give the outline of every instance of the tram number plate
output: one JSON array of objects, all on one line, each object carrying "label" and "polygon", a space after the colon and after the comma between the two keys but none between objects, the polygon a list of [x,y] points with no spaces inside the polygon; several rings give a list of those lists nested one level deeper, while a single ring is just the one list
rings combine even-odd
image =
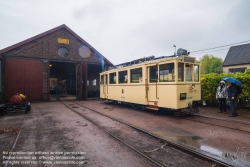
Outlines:
[{"label": "tram number plate", "polygon": [[186,93],[180,93],[180,100],[185,100],[186,98]]}]

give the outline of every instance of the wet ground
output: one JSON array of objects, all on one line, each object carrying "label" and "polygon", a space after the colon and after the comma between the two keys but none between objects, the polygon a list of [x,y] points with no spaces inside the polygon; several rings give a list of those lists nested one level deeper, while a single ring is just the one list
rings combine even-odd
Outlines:
[{"label": "wet ground", "polygon": [[109,118],[93,111],[85,108],[75,103],[69,102],[64,100],[63,103],[71,108],[82,116],[93,121],[110,133],[114,134],[117,137],[121,139],[128,144],[134,148],[160,162],[166,166],[184,166],[189,167],[211,166],[212,164],[205,161],[200,160],[196,158],[180,152],[170,147],[164,142],[153,138],[139,131],[112,119]]},{"label": "wet ground", "polygon": [[[10,113],[0,118],[0,129],[7,127],[15,127],[21,129],[20,134],[16,143],[15,142],[17,135],[16,133],[8,132],[0,134],[0,142],[1,162],[3,162],[3,156],[8,157],[7,152],[10,151],[17,154],[12,156],[8,166],[19,162],[19,165],[13,165],[14,166],[28,166],[24,163],[34,164],[29,166],[108,166],[106,167],[115,166],[113,167],[121,166],[127,167],[128,166],[155,166],[151,162],[136,153],[111,137],[89,122],[67,108],[61,102],[43,102],[41,103],[32,103],[32,109],[27,115],[23,111]],[[52,160],[59,164],[49,164]],[[58,163],[66,162],[70,163],[66,165]],[[80,163],[80,165],[74,164],[72,163]],[[22,160],[18,159],[22,156]],[[57,160],[53,159],[57,156]]]},{"label": "wet ground", "polygon": [[[221,160],[239,166],[250,166],[250,126],[249,124],[243,124],[227,121],[199,118],[193,121],[194,117],[175,117],[170,114],[152,111],[144,111],[136,110],[127,106],[114,105],[110,103],[106,103],[98,101],[92,101],[88,102],[79,102],[82,104],[124,121],[149,131],[161,137],[174,142],[180,143],[195,150],[202,152]],[[222,114],[217,112],[218,108],[201,108],[199,114],[218,117],[222,119],[242,121],[244,122],[250,122],[250,118],[241,116],[235,117],[228,117],[229,114]]]},{"label": "wet ground", "polygon": [[[71,166],[154,166],[153,164],[130,149],[114,139],[85,119],[71,111],[60,102],[50,102],[32,103],[32,110],[27,115],[23,112],[17,112],[9,113],[5,116],[0,118],[0,129],[8,127],[15,127],[21,130],[20,134],[16,143],[15,143],[17,132],[0,133],[0,140],[1,162],[3,157],[3,151],[46,152],[57,152],[61,153],[68,152],[80,152],[79,156],[84,158],[84,165],[67,165]],[[125,106],[115,105],[98,101],[74,101],[106,114],[142,128],[173,142],[180,143],[190,148],[200,151],[237,166],[250,166],[250,140],[249,125],[232,122],[194,117],[175,117],[170,114],[162,112],[136,110]],[[169,160],[173,160],[167,165],[172,166],[183,166],[186,162],[186,166],[199,166],[200,161],[189,158],[181,162],[176,161],[176,157],[185,157],[184,155],[175,153],[171,158],[171,150],[166,149],[160,149],[160,154],[155,156],[163,157],[167,153]],[[215,108],[201,108],[200,114],[209,116],[213,116],[225,119],[230,119],[239,121],[250,122],[250,118],[241,116],[230,118],[225,114],[219,114]],[[157,143],[153,145],[146,140],[145,142],[137,143],[138,148],[143,148],[144,151],[151,151],[162,146],[165,143]],[[91,117],[91,113],[88,110],[76,105],[72,103],[70,107]],[[97,119],[98,123],[102,124],[103,127],[116,126],[113,122],[109,122]],[[127,136],[131,135],[129,130],[120,131],[116,128],[114,128],[119,136]],[[141,137],[135,132],[132,136],[127,138],[135,141]],[[42,155],[35,155],[36,159]],[[52,166],[50,165],[36,165],[39,166]],[[53,164],[53,166],[63,166],[59,165]],[[27,165],[18,165],[22,167]],[[46,162],[42,158],[42,162]],[[13,145],[15,146],[12,151]],[[234,129],[229,128],[234,127]]]}]

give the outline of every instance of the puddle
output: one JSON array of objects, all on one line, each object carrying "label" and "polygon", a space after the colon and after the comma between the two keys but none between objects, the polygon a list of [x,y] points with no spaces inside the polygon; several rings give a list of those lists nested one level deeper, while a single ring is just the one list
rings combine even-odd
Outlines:
[{"label": "puddle", "polygon": [[201,145],[198,141],[199,140],[203,139],[202,138],[197,136],[169,136],[162,132],[152,132],[155,134],[161,137],[162,137],[162,138],[175,143],[180,143],[180,142],[185,144],[190,145],[196,148],[200,149]]},{"label": "puddle", "polygon": [[194,151],[195,149],[199,152],[225,162],[230,164],[234,166],[250,166],[250,161],[247,161],[247,156],[248,152],[242,149],[238,148],[237,150],[229,152],[224,152],[216,148],[211,147],[206,145],[201,144],[199,140],[200,140],[204,139],[198,136],[169,136],[162,132],[158,131],[153,131],[154,134],[157,135],[162,138],[172,142],[175,143],[193,147]]},{"label": "puddle", "polygon": [[246,167],[250,166],[250,162],[248,161],[247,160],[247,156],[248,152],[243,149],[238,148],[238,149],[234,151],[230,151],[224,152],[215,148],[209,146],[201,145],[201,146],[200,150],[204,153],[203,151],[205,151],[205,155],[208,152],[210,157],[212,155],[213,157],[230,164],[234,166],[245,167],[246,165]]}]

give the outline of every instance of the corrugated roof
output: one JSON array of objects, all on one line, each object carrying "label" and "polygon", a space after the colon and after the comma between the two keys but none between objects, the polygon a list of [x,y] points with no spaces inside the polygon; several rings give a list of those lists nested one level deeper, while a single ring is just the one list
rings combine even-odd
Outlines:
[{"label": "corrugated roof", "polygon": [[[99,53],[101,55],[98,51],[83,39],[68,27],[64,24],[62,25],[61,25],[45,32],[30,38],[13,45],[10,46],[1,50],[0,49],[0,54],[2,54],[12,50],[16,48],[21,46],[38,39],[44,36],[54,32],[58,30],[63,28],[67,30],[73,35],[86,45],[91,49],[97,53]],[[110,61],[103,56],[106,63],[111,64],[109,65],[113,65]]]},{"label": "corrugated roof", "polygon": [[250,43],[248,44],[241,45],[230,47],[230,48],[225,59],[223,63],[223,66],[237,65],[246,64],[250,64]]}]

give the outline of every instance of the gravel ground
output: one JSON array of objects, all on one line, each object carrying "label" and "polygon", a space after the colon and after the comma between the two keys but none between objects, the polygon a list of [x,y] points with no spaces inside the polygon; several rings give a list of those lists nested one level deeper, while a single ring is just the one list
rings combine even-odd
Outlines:
[{"label": "gravel ground", "polygon": [[[76,102],[84,105],[102,112],[106,114],[132,124],[139,127],[147,130],[168,140],[175,142],[180,143],[196,150],[204,152],[210,155],[229,163],[236,165],[249,166],[250,164],[250,143],[249,139],[250,137],[250,133],[236,130],[230,129],[230,127],[238,127],[249,130],[249,126],[244,124],[240,125],[232,122],[228,122],[217,120],[217,123],[226,127],[221,127],[213,125],[214,120],[207,123],[197,122],[185,119],[187,117],[175,117],[161,112],[149,111],[143,111],[137,110],[127,107],[112,104],[99,101],[83,101],[79,102]],[[200,114],[215,116],[228,119],[243,121],[250,121],[248,117],[239,116],[237,117],[229,118],[227,114],[221,114],[217,112],[219,110],[216,108],[203,108],[203,106],[200,110]]]},{"label": "gravel ground", "polygon": [[[37,162],[40,157],[41,163],[48,163],[50,162],[47,156],[54,158],[56,154],[57,156],[70,158],[69,154],[73,154],[75,158],[77,156],[84,160],[84,165],[78,165],[47,164],[39,165],[12,165],[15,166],[96,166],[108,167],[113,166],[115,167],[120,166],[128,167],[126,166],[155,166],[151,162],[147,160],[119,142],[114,139],[92,124],[67,108],[61,102],[42,102],[40,103],[32,103],[32,109],[27,115],[23,112],[17,112],[9,113],[5,116],[0,118],[0,129],[8,127],[15,127],[21,129],[20,135],[12,152],[16,153],[21,152],[26,152],[25,155],[28,159],[31,153],[34,159],[32,163]],[[3,156],[7,156],[4,151],[10,151],[14,143],[17,134],[8,132],[0,134],[0,141],[1,161],[3,161]],[[17,155],[12,155],[11,158],[17,158]],[[14,164],[14,160],[8,161]],[[21,124],[25,116],[25,121]],[[28,161],[21,160],[23,163]],[[12,166],[10,163],[8,166]],[[60,160],[59,163],[63,160]]]}]

